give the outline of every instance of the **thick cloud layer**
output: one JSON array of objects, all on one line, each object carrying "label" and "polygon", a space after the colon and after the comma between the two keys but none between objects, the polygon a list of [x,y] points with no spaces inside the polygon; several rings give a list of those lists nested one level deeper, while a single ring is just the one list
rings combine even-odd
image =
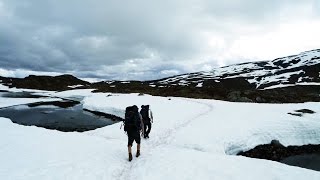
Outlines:
[{"label": "thick cloud layer", "polygon": [[153,79],[182,73],[205,70],[209,70],[213,67],[246,61],[270,59],[320,47],[320,38],[317,34],[320,30],[320,6],[318,0],[272,0],[268,1],[244,0],[231,0],[227,1],[209,0],[163,0],[159,1],[137,0],[133,1],[105,0],[70,0],[66,1],[58,0],[31,0],[27,1],[13,0],[0,0],[0,73],[11,75],[21,76],[33,73],[43,74],[43,72],[64,73],[70,73],[80,77],[111,79]]}]

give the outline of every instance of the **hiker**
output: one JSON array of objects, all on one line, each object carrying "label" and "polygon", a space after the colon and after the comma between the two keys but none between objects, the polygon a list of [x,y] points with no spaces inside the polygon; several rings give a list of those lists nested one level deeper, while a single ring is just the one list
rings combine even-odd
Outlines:
[{"label": "hiker", "polygon": [[137,148],[136,157],[139,157],[140,155],[140,142],[141,144],[140,131],[142,130],[143,126],[143,122],[137,106],[135,104],[134,106],[130,106],[126,108],[124,125],[124,129],[127,133],[128,139],[128,147],[129,161],[133,160],[132,159],[132,147],[134,140],[137,144]]},{"label": "hiker", "polygon": [[152,112],[149,105],[142,105],[141,108],[140,113],[142,117],[144,126],[144,138],[149,138],[149,134],[151,130],[151,125],[153,122],[153,117]]}]

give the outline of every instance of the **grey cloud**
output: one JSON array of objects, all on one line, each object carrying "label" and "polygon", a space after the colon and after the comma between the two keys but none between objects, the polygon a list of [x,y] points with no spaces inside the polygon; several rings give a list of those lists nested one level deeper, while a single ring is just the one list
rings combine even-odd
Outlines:
[{"label": "grey cloud", "polygon": [[225,19],[233,18],[238,20],[242,20],[250,22],[262,22],[270,19],[275,20],[274,17],[278,16],[278,13],[286,9],[296,6],[301,6],[307,4],[312,4],[314,0],[308,0],[304,1],[298,0],[271,0],[267,1],[247,0],[240,1],[238,0],[231,0],[227,1],[204,1],[204,10],[208,13],[214,15],[215,17],[219,17]]},{"label": "grey cloud", "polygon": [[[8,69],[27,69],[37,71],[64,72],[72,72],[77,75],[83,77],[122,79],[130,78],[145,79],[157,78],[176,73],[184,73],[194,70],[201,69],[205,66],[216,66],[218,57],[210,57],[204,53],[219,51],[208,46],[207,37],[203,36],[203,32],[209,32],[225,39],[226,43],[232,43],[237,35],[237,26],[259,23],[263,24],[267,21],[277,19],[277,12],[281,12],[283,8],[311,3],[315,1],[284,0],[280,1],[276,0],[266,1],[242,0],[221,1],[197,0],[184,1],[180,0],[172,1],[167,0],[157,1],[138,0],[125,2],[117,0],[87,0],[82,1],[74,0],[63,1],[59,0],[31,0],[27,1],[13,0],[0,0],[0,31],[0,67]],[[130,60],[140,60],[136,69],[130,66]],[[258,27],[262,29],[271,27],[267,25]],[[183,64],[187,62],[192,64],[188,66]],[[213,61],[208,63],[208,59]]]}]

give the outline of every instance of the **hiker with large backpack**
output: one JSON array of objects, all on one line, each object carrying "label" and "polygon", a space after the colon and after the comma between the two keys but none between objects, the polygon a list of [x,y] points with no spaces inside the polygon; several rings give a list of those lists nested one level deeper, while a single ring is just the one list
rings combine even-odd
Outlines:
[{"label": "hiker with large backpack", "polygon": [[144,126],[144,138],[149,138],[149,134],[151,130],[151,125],[153,122],[153,117],[152,112],[149,105],[142,105],[141,108],[140,113],[142,117]]},{"label": "hiker with large backpack", "polygon": [[142,130],[143,126],[143,122],[137,106],[135,104],[134,106],[130,106],[126,108],[125,114],[124,127],[124,131],[128,132],[127,133],[128,139],[128,147],[129,161],[133,160],[132,159],[132,148],[131,150],[134,140],[137,144],[137,148],[136,157],[139,157],[140,155],[140,142],[141,144],[140,131]]}]

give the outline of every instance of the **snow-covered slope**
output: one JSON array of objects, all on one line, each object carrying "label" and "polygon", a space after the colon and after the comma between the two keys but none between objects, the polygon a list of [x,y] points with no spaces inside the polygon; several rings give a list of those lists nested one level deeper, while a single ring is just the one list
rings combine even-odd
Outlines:
[{"label": "snow-covered slope", "polygon": [[320,85],[320,49],[318,49],[299,53],[301,54],[276,59],[271,61],[252,62],[232,65],[214,69],[208,72],[200,72],[181,75],[163,79],[162,79],[155,84],[164,85],[178,85],[185,86],[197,84],[198,86],[202,83],[209,80],[213,80],[218,83],[222,79],[227,79],[243,77],[257,88],[257,89],[274,88],[296,85]]},{"label": "snow-covered slope", "polygon": [[[223,180],[236,179],[268,180],[273,179],[303,179],[316,180],[320,179],[320,172],[290,166],[271,161],[235,156],[235,153],[252,148],[259,144],[268,143],[275,138],[285,145],[320,144],[320,121],[319,117],[320,103],[280,104],[234,103],[221,101],[169,97],[141,96],[137,94],[115,94],[82,92],[73,90],[73,95],[86,96],[83,101],[85,108],[122,116],[126,106],[134,104],[150,104],[154,117],[153,129],[150,135],[150,139],[142,140],[141,156],[128,163],[127,156],[127,138],[120,124],[116,124],[84,133],[66,133],[39,128],[22,126],[11,123],[8,119],[0,118],[0,179],[27,180],[66,179],[70,180],[89,179],[147,179],[204,179],[219,179]],[[308,114],[298,117],[286,114],[298,109],[310,109],[316,112],[315,114]],[[66,96],[63,92],[59,92],[59,96]]]}]

